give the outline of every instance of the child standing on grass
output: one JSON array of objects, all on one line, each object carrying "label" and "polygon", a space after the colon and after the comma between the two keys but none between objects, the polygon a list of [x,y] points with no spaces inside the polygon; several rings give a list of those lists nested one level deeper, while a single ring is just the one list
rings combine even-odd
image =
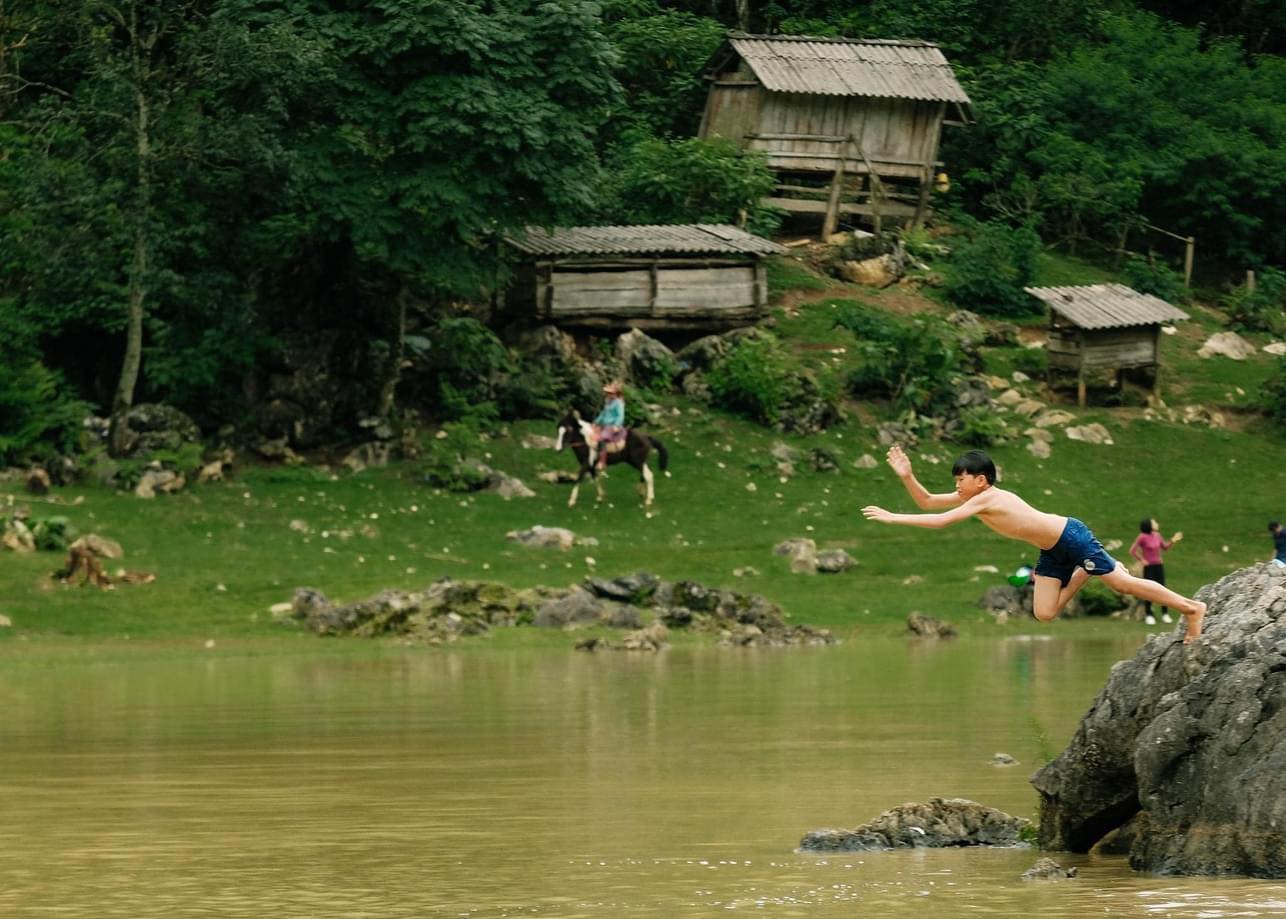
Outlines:
[{"label": "child standing on grass", "polygon": [[[1161,536],[1159,524],[1151,518],[1140,521],[1140,532],[1128,553],[1142,565],[1142,578],[1165,585],[1165,573],[1161,552],[1169,549],[1183,538],[1182,532],[1176,532],[1170,540],[1166,540]],[[1152,602],[1144,599],[1145,621],[1146,625],[1156,625],[1156,620],[1152,614]],[[1167,624],[1172,621],[1167,606],[1161,605],[1162,622]]]},{"label": "child standing on grass", "polygon": [[924,514],[895,514],[873,504],[862,509],[865,518],[883,523],[942,528],[974,516],[999,534],[1031,544],[1041,551],[1035,570],[1034,615],[1042,621],[1051,622],[1093,574],[1117,592],[1160,603],[1179,610],[1186,619],[1185,645],[1200,635],[1207,604],[1181,596],[1156,582],[1134,577],[1106,553],[1091,531],[1080,520],[1038,511],[1015,494],[995,486],[996,472],[994,463],[983,451],[969,451],[956,460],[951,471],[957,485],[953,493],[930,494],[915,478],[909,458],[898,445],[888,450],[887,461],[919,508],[943,512]]}]

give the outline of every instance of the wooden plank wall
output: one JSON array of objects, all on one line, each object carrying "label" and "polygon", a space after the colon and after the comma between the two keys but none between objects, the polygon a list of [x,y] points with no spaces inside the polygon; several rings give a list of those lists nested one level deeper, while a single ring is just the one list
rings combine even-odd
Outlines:
[{"label": "wooden plank wall", "polygon": [[[769,137],[751,140],[749,147],[767,152],[772,166],[780,170],[834,172],[838,144],[824,141],[777,138],[771,135],[792,134],[843,137],[851,133],[870,159],[879,163],[877,171],[883,174],[919,178],[924,164],[934,162],[941,125],[941,107],[936,104],[909,100],[777,93],[765,93],[759,111],[757,134]],[[852,158],[845,171],[858,173],[867,171],[860,158]]]},{"label": "wooden plank wall", "polygon": [[1059,330],[1052,332],[1047,343],[1047,353],[1050,366],[1056,369],[1073,370],[1083,366],[1087,369],[1104,368],[1108,369],[1150,366],[1158,363],[1155,328],[1150,326],[1081,332],[1085,340],[1084,349],[1080,344],[1075,330]]},{"label": "wooden plank wall", "polygon": [[740,315],[757,310],[763,304],[761,268],[748,265],[649,268],[645,267],[602,270],[553,269],[538,291],[538,302],[546,305],[539,313],[545,318],[554,320],[596,316],[602,317],[715,318],[734,313]]}]

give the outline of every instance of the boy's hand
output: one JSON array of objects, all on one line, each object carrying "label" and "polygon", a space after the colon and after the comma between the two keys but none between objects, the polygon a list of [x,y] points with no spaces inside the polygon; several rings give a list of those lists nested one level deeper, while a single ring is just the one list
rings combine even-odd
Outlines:
[{"label": "boy's hand", "polygon": [[1176,543],[1183,539],[1183,535],[1182,531],[1176,531],[1172,537],[1171,542]]},{"label": "boy's hand", "polygon": [[912,467],[909,459],[899,445],[895,445],[888,450],[886,458],[889,465],[898,477],[903,478],[912,475]]},{"label": "boy's hand", "polygon": [[878,506],[871,505],[862,508],[862,512],[865,518],[869,520],[873,520],[877,522],[890,523],[893,517],[892,513]]}]

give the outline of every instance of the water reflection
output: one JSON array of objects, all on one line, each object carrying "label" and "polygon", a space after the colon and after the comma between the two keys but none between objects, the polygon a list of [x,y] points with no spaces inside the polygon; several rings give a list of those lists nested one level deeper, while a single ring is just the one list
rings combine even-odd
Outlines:
[{"label": "water reflection", "polygon": [[[793,852],[807,829],[858,824],[897,804],[936,795],[961,796],[1030,816],[1036,799],[1026,780],[1051,742],[1061,747],[1115,660],[1133,653],[1128,642],[1001,641],[853,642],[836,648],[763,651],[696,649],[648,655],[389,649],[311,656],[222,651],[208,656],[5,659],[0,674],[0,769],[6,783],[0,837],[0,916],[213,916],[698,915],[759,910],[778,915],[1023,915],[1266,915],[1286,910],[1286,885],[1240,880],[1163,880],[1136,876],[1121,859],[1064,857],[1082,869],[1077,881],[1032,885],[1016,880],[1035,858],[1026,851],[923,851],[822,858]],[[989,761],[1000,750],[1018,757],[1021,766],[997,770]]]}]

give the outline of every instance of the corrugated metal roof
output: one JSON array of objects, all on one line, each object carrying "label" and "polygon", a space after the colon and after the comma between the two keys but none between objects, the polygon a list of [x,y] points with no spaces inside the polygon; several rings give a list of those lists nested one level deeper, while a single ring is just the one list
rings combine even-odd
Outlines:
[{"label": "corrugated metal roof", "polygon": [[729,39],[731,47],[750,67],[766,89],[777,92],[892,98],[953,102],[969,105],[970,99],[958,83],[948,62],[935,44],[915,41],[887,41],[779,36],[748,36],[732,35]]},{"label": "corrugated metal roof", "polygon": [[1047,303],[1053,310],[1081,329],[1091,330],[1166,323],[1190,318],[1187,313],[1158,298],[1119,284],[1099,284],[1080,286],[1033,288],[1024,288],[1027,292]]},{"label": "corrugated metal roof", "polygon": [[551,230],[529,226],[524,232],[507,236],[506,241],[520,251],[533,255],[638,254],[684,253],[689,254],[748,254],[765,255],[786,253],[785,247],[729,225],[675,225],[593,226],[555,228]]}]

